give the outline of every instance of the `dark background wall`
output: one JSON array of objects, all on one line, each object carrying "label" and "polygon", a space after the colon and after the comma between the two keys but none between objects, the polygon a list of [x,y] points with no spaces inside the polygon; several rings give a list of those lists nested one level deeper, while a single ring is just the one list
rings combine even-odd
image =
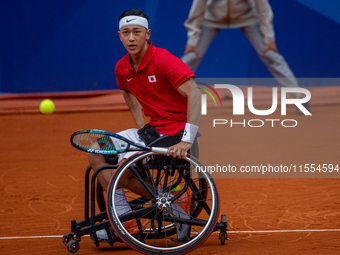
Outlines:
[{"label": "dark background wall", "polygon": [[[186,31],[182,23],[187,19],[192,0],[129,0],[123,1],[107,0],[5,0],[0,2],[0,93],[46,92],[115,89],[116,87],[114,71],[115,64],[126,52],[118,37],[118,16],[125,10],[131,8],[140,8],[150,16],[151,39],[156,46],[167,49],[176,56],[181,57],[186,43]],[[279,50],[284,56],[297,77],[340,77],[340,1],[336,0],[270,0],[274,15],[274,26]],[[221,31],[213,42],[196,73],[197,77],[272,77],[259,59],[249,43],[238,29],[229,29]]]}]

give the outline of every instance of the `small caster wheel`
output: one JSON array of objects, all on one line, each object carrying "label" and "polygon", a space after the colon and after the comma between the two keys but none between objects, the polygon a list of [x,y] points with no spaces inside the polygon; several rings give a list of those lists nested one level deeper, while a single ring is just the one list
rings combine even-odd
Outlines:
[{"label": "small caster wheel", "polygon": [[65,246],[67,246],[70,241],[74,239],[72,235],[68,234],[65,234],[63,237],[62,241]]},{"label": "small caster wheel", "polygon": [[220,233],[220,237],[219,238],[221,242],[221,245],[224,245],[225,243],[226,238],[226,234],[224,233]]},{"label": "small caster wheel", "polygon": [[75,253],[79,250],[80,246],[78,241],[74,240],[72,240],[67,244],[67,248],[70,253]]}]

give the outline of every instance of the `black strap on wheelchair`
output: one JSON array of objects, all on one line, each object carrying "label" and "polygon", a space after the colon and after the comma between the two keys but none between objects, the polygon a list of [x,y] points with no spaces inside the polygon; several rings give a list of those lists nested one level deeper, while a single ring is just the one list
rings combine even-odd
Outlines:
[{"label": "black strap on wheelchair", "polygon": [[140,139],[143,140],[146,145],[150,145],[150,143],[151,143],[160,137],[160,135],[157,129],[156,128],[152,128],[150,124],[145,124],[144,127],[138,130],[138,134]]},{"label": "black strap on wheelchair", "polygon": [[107,163],[112,164],[114,165],[118,163],[118,154],[105,154],[104,157]]},{"label": "black strap on wheelchair", "polygon": [[161,136],[156,128],[152,128],[150,124],[146,124],[143,128],[139,129],[138,132],[139,138],[143,140],[147,146],[158,147],[169,147],[176,144],[180,142],[182,137],[183,133],[180,133],[172,136],[168,135],[165,135]]},{"label": "black strap on wheelchair", "polygon": [[[143,128],[138,131],[139,136],[148,146],[157,147],[169,147],[176,144],[180,142],[182,137],[183,133],[178,134],[173,136],[167,135],[160,136],[157,130],[156,129],[151,127],[151,125],[147,124],[143,127]],[[169,163],[169,159],[165,160],[163,155],[154,155],[153,158],[155,165],[160,168],[162,163],[163,164],[169,164],[170,168],[170,175],[174,175],[175,173],[174,169],[175,169],[177,159],[171,158]]]},{"label": "black strap on wheelchair", "polygon": [[[150,124],[146,124],[145,126],[137,131],[139,138],[147,145],[148,145],[154,141],[160,139],[158,138],[162,138],[159,133],[157,129],[153,128],[152,128]],[[106,162],[110,164],[117,164],[118,162],[118,156],[117,154],[114,154],[110,155],[104,155]]]},{"label": "black strap on wheelchair", "polygon": [[[169,147],[174,145],[180,142],[183,135],[183,133],[176,134],[172,136],[168,135],[165,135],[161,136],[156,128],[152,128],[150,124],[146,124],[144,127],[138,130],[138,134],[140,139],[144,141],[147,146],[158,147]],[[106,159],[107,163],[113,164],[117,164],[118,162],[118,156],[117,154],[114,154],[110,155],[104,155],[105,159]],[[200,134],[197,135],[200,136]]]}]

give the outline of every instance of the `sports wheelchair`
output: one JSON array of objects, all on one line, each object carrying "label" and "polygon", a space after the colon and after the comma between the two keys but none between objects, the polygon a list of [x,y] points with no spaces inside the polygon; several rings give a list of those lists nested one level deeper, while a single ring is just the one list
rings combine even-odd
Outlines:
[{"label": "sports wheelchair", "polygon": [[[71,220],[71,232],[63,236],[63,243],[71,253],[76,253],[80,247],[79,243],[83,235],[90,235],[92,241],[98,248],[101,240],[97,236],[97,231],[104,229],[107,234],[107,241],[109,245],[113,246],[115,242],[123,242],[135,250],[145,254],[182,254],[192,251],[203,243],[210,235],[214,231],[220,230],[219,237],[221,244],[226,244],[228,225],[225,214],[220,217],[222,221],[218,222],[219,212],[219,197],[216,185],[209,173],[205,171],[203,166],[195,157],[188,155],[184,160],[152,152],[138,152],[120,165],[110,164],[99,168],[91,174],[91,166],[87,167],[85,174],[85,206],[84,211],[85,217],[82,221]],[[112,177],[106,195],[97,179],[98,175],[102,170],[112,169],[116,170]],[[140,194],[130,187],[123,183],[123,175],[129,175],[131,180],[141,183],[148,194]],[[118,189],[123,190],[131,210],[124,213],[119,213],[120,202],[115,199],[118,195]],[[153,142],[148,146],[163,146],[167,136],[163,136]],[[191,150],[198,158],[197,138]],[[137,230],[131,230],[132,225],[137,226]],[[96,214],[96,203],[100,211]]]}]

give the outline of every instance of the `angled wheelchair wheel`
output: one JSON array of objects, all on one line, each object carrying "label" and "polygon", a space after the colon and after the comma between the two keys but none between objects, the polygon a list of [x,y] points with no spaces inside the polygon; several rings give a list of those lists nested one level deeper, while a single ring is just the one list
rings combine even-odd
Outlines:
[{"label": "angled wheelchair wheel", "polygon": [[213,231],[217,221],[219,212],[219,198],[215,183],[209,173],[205,172],[202,164],[196,159],[189,156],[185,159],[177,159],[148,152],[141,152],[131,157],[120,166],[112,177],[108,189],[106,201],[108,216],[112,226],[119,237],[128,245],[139,252],[147,254],[183,254],[191,251],[203,243]]}]

